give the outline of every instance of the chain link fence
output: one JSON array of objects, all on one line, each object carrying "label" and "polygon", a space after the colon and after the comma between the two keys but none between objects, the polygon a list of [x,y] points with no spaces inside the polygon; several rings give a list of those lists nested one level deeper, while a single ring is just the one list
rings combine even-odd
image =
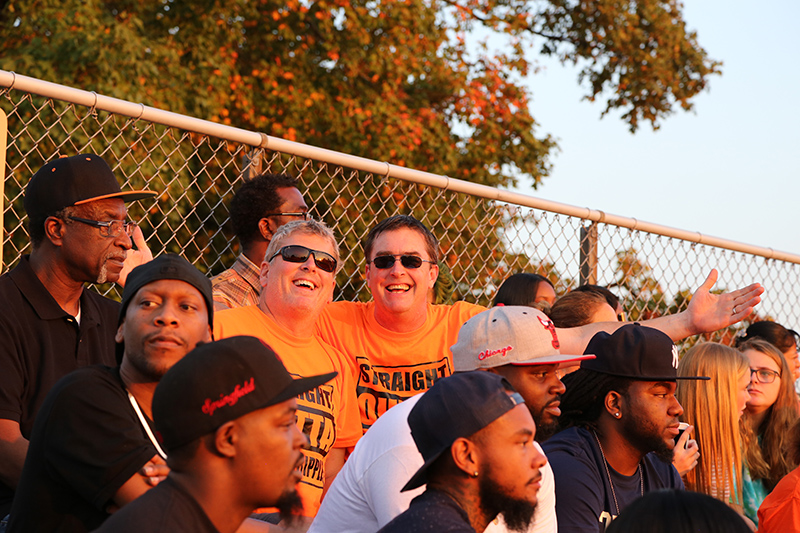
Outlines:
[{"label": "chain link fence", "polygon": [[[22,201],[24,186],[38,168],[52,158],[90,152],[104,156],[125,188],[147,188],[158,192],[157,198],[129,205],[130,218],[139,221],[154,256],[166,252],[179,253],[210,276],[232,265],[239,250],[229,222],[227,207],[238,184],[259,172],[287,173],[298,178],[313,215],[333,227],[340,243],[344,266],[337,280],[337,299],[369,299],[363,275],[364,258],[361,243],[373,223],[396,213],[411,214],[426,223],[441,241],[442,259],[455,279],[453,298],[489,305],[497,287],[510,274],[523,271],[548,275],[560,294],[586,280],[608,286],[622,298],[630,319],[646,318],[684,309],[689,295],[714,267],[722,272],[717,288],[733,289],[759,280],[768,290],[758,312],[761,318],[770,317],[789,327],[800,326],[796,303],[800,289],[800,256],[759,248],[485,187],[249,132],[0,71],[0,109],[7,115],[8,131],[5,167],[3,221],[3,269],[11,268],[30,247]],[[118,298],[115,286],[102,286],[100,291]],[[713,338],[727,340],[734,330],[717,333]]]}]

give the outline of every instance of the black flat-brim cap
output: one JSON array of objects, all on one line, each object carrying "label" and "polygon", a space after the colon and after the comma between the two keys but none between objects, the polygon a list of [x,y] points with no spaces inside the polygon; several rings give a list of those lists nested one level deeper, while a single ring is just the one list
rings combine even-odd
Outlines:
[{"label": "black flat-brim cap", "polygon": [[75,156],[55,159],[47,163],[36,172],[27,185],[23,202],[26,212],[31,219],[49,216],[66,207],[84,204],[89,202],[111,198],[119,198],[126,202],[154,197],[157,193],[144,190],[123,192],[111,168],[101,157],[93,154],[83,154]]},{"label": "black flat-brim cap", "polygon": [[234,420],[251,412],[278,404],[319,386],[335,378],[337,372],[294,379],[273,350],[260,339],[249,336],[235,336],[198,346],[179,361],[162,377],[155,391],[152,404],[154,423],[164,447],[168,450],[177,448],[214,431],[226,422]]},{"label": "black flat-brim cap", "polygon": [[438,380],[419,400],[409,413],[408,422],[414,441],[424,460],[424,463],[400,491],[408,491],[427,483],[428,469],[441,455],[447,451],[458,438],[468,437],[487,426],[524,401],[521,395],[515,392],[509,383],[499,375],[484,371],[471,371],[457,374]]},{"label": "black flat-brim cap", "polygon": [[601,332],[594,335],[587,345],[585,352],[595,354],[595,359],[581,361],[581,368],[615,376],[642,381],[674,381],[680,379],[709,380],[707,376],[677,376],[679,361],[678,349],[669,337],[659,330],[635,323],[622,326],[613,333]]}]

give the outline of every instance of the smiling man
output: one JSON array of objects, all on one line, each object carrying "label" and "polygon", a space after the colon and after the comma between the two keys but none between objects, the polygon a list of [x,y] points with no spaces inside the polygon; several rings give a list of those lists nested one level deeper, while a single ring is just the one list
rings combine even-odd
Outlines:
[{"label": "smiling man", "polygon": [[[373,298],[370,302],[335,302],[326,308],[317,324],[320,337],[347,355],[357,370],[357,395],[364,432],[389,408],[428,389],[439,379],[451,374],[453,369],[450,347],[456,342],[459,329],[471,317],[486,309],[480,306],[461,301],[453,305],[430,305],[425,298],[438,276],[439,244],[425,224],[408,215],[396,215],[381,221],[369,233],[364,244],[366,281]],[[699,333],[714,331],[736,322],[749,315],[763,290],[758,284],[720,295],[710,294],[718,273],[714,270],[694,294],[686,312],[650,320],[647,324],[660,329],[676,340]],[[607,322],[566,329],[556,328],[561,350],[567,353],[582,353],[589,339],[598,331],[612,331],[621,326],[620,322]]]},{"label": "smiling man", "polygon": [[253,337],[238,336],[200,346],[171,368],[161,380],[153,398],[153,411],[156,427],[169,454],[168,463],[172,470],[164,482],[111,517],[98,531],[113,533],[141,532],[162,533],[231,533],[237,530],[255,507],[278,506],[284,516],[290,516],[299,503],[296,487],[303,458],[301,448],[307,444],[307,438],[296,428],[297,397],[317,389],[332,378],[333,374],[316,375],[294,380],[274,352],[261,341]]},{"label": "smiling man", "polygon": [[265,173],[246,181],[234,194],[230,207],[230,220],[240,245],[241,253],[232,267],[212,278],[213,293],[216,309],[219,310],[257,304],[261,293],[260,268],[267,248],[277,229],[286,223],[300,219],[304,220],[308,218],[308,208],[297,186],[297,180],[287,175]]},{"label": "smiling man", "polygon": [[127,217],[125,202],[153,197],[156,193],[145,191],[122,191],[109,165],[97,155],[85,154],[50,161],[37,171],[26,186],[24,201],[32,247],[30,254],[22,257],[14,269],[0,277],[0,299],[4,303],[0,312],[0,454],[0,518],[7,513],[22,469],[34,420],[47,394],[58,379],[78,368],[93,364],[114,365],[114,337],[119,304],[83,287],[87,283],[118,282],[126,257],[133,256],[132,237],[141,251],[146,248],[141,232]]},{"label": "smiling man", "polygon": [[278,229],[271,241],[261,266],[260,277],[263,288],[258,305],[219,311],[214,326],[215,338],[219,339],[236,335],[251,335],[261,339],[274,349],[290,373],[298,378],[325,372],[339,372],[334,379],[298,397],[297,425],[308,437],[310,445],[304,452],[306,458],[299,490],[303,500],[303,515],[310,517],[316,515],[324,490],[343,465],[346,448],[354,446],[361,434],[352,370],[343,354],[314,336],[314,325],[321,311],[332,299],[336,273],[339,267],[339,252],[332,231],[320,221],[292,221]]},{"label": "smiling man", "polygon": [[199,343],[210,341],[213,312],[210,281],[192,265],[178,256],[166,254],[133,270],[128,278],[122,299],[116,336],[121,362],[119,367],[93,366],[75,371],[58,382],[46,398],[33,429],[30,446],[12,509],[8,532],[59,531],[81,532],[94,530],[116,509],[123,506],[151,488],[138,473],[149,461],[165,458],[151,427],[151,402],[156,385],[168,369]]},{"label": "smiling man", "polygon": [[682,408],[675,396],[677,379],[710,379],[706,377],[677,377],[678,351],[670,339],[660,331],[632,323],[611,334],[597,333],[585,349],[597,357],[582,362],[579,370],[563,378],[567,391],[562,395],[560,425],[567,428],[545,442],[543,446],[555,475],[557,520],[560,532],[602,533],[627,505],[647,492],[664,488],[683,489],[684,484],[671,462]]}]

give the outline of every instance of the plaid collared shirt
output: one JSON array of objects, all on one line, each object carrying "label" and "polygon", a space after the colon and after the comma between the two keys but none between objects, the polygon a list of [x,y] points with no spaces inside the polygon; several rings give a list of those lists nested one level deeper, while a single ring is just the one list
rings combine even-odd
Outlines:
[{"label": "plaid collared shirt", "polygon": [[212,278],[213,296],[215,310],[220,310],[257,304],[261,290],[260,279],[260,272],[257,266],[244,255],[240,254],[233,266],[216,276]]}]

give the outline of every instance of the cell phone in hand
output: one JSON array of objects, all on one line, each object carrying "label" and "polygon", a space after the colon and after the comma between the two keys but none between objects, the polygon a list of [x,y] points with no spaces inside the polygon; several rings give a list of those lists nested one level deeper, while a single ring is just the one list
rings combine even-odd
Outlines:
[{"label": "cell phone in hand", "polygon": [[[689,424],[684,422],[680,422],[678,428],[679,431],[678,435],[674,438],[676,446],[677,444],[679,439],[680,439],[684,432],[689,426]],[[688,439],[687,442],[688,444]]]}]

